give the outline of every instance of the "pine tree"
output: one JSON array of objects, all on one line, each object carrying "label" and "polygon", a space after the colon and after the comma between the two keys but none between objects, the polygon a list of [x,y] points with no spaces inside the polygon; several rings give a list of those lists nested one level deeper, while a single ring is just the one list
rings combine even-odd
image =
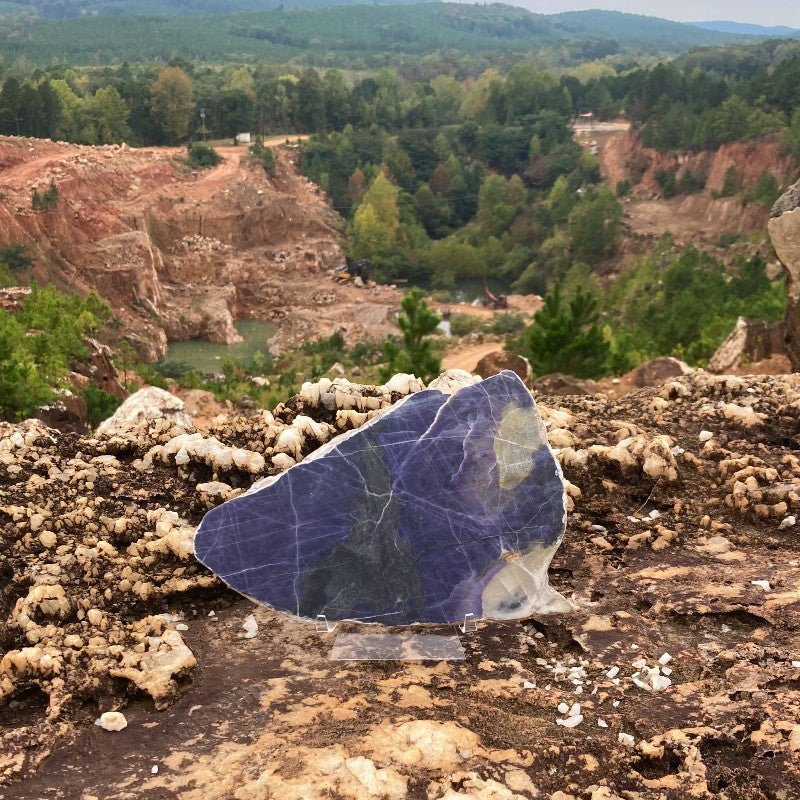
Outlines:
[{"label": "pine tree", "polygon": [[432,340],[425,338],[436,331],[441,318],[431,310],[425,298],[415,289],[405,295],[401,303],[402,312],[398,315],[398,325],[403,333],[402,346],[391,339],[386,340],[383,348],[387,363],[381,374],[383,380],[387,380],[393,375],[399,373],[412,373],[427,383],[441,372],[441,363],[433,351]]},{"label": "pine tree", "polygon": [[591,292],[579,286],[568,304],[563,299],[560,284],[556,284],[553,290],[545,296],[544,307],[534,316],[534,322],[528,329],[523,338],[523,351],[530,361],[536,376],[559,372],[582,378],[598,378],[606,372],[609,353],[609,345],[604,336],[600,325],[596,299]]}]

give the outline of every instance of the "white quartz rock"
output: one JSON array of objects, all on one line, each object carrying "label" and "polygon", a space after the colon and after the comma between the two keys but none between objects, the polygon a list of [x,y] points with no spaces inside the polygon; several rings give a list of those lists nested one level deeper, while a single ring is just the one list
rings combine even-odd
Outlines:
[{"label": "white quartz rock", "polygon": [[124,730],[128,725],[126,718],[121,712],[112,711],[110,712],[105,712],[95,721],[95,725],[107,731],[116,732]]}]

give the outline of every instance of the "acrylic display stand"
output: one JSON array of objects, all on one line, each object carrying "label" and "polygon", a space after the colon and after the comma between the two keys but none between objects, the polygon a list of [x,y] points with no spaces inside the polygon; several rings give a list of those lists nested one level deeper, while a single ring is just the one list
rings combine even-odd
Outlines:
[{"label": "acrylic display stand", "polygon": [[[329,657],[331,661],[463,661],[466,657],[464,648],[458,635],[437,634],[412,631],[404,631],[397,633],[375,632],[339,633],[334,640]],[[320,614],[316,620],[316,631],[323,635],[334,634],[339,623],[331,624],[324,615]],[[472,614],[467,614],[462,625],[457,626],[461,633],[467,634],[477,630],[477,621]]]}]

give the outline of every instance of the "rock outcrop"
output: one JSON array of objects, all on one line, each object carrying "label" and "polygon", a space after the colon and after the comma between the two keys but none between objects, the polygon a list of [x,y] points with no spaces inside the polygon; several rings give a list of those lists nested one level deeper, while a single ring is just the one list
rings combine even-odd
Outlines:
[{"label": "rock outcrop", "polygon": [[85,399],[82,395],[71,392],[61,392],[54,401],[37,409],[35,416],[46,426],[61,431],[67,431],[82,434],[88,433],[88,407]]},{"label": "rock outcrop", "polygon": [[734,328],[710,359],[707,367],[709,371],[719,374],[727,374],[745,368],[747,364],[786,353],[784,322],[769,323],[759,320],[752,320],[740,316]]},{"label": "rock outcrop", "polygon": [[[245,318],[273,322],[278,329],[272,352],[278,353],[316,336],[327,337],[341,328],[349,344],[367,338],[383,339],[395,328],[392,316],[401,294],[391,287],[335,286],[325,272],[343,260],[339,242],[344,221],[331,209],[323,192],[298,173],[298,152],[276,146],[275,176],[249,161],[246,148],[220,147],[222,163],[210,170],[186,171],[184,150],[177,148],[90,147],[15,137],[0,137],[0,161],[3,165],[3,196],[0,200],[0,240],[28,243],[34,264],[19,277],[83,293],[93,288],[111,307],[120,324],[118,332],[133,345],[142,359],[154,361],[164,354],[168,340],[202,339],[233,344],[240,339],[233,322]],[[52,179],[58,185],[60,200],[56,209],[41,214],[30,209],[31,192],[48,186]],[[12,292],[0,294],[0,306],[16,301]]]},{"label": "rock outcrop", "polygon": [[774,205],[769,223],[769,232],[773,246],[786,273],[787,303],[784,334],[787,354],[794,370],[800,372],[800,181],[798,181]]},{"label": "rock outcrop", "polygon": [[559,373],[554,373],[541,376],[533,381],[533,388],[537,394],[548,396],[571,396],[592,395],[596,390],[596,385],[594,381],[577,378],[573,376]]}]

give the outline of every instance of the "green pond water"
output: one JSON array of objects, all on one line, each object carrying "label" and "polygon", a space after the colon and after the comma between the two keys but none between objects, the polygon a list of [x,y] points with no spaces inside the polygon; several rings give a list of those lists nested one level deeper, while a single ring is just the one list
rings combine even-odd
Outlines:
[{"label": "green pond water", "polygon": [[233,345],[196,340],[177,342],[171,342],[165,355],[159,363],[164,365],[175,364],[186,364],[189,368],[205,373],[221,372],[221,361],[228,357],[248,362],[260,351],[267,353],[267,341],[276,331],[276,327],[270,323],[256,320],[240,320],[235,323],[235,327],[244,340],[242,343]]}]

